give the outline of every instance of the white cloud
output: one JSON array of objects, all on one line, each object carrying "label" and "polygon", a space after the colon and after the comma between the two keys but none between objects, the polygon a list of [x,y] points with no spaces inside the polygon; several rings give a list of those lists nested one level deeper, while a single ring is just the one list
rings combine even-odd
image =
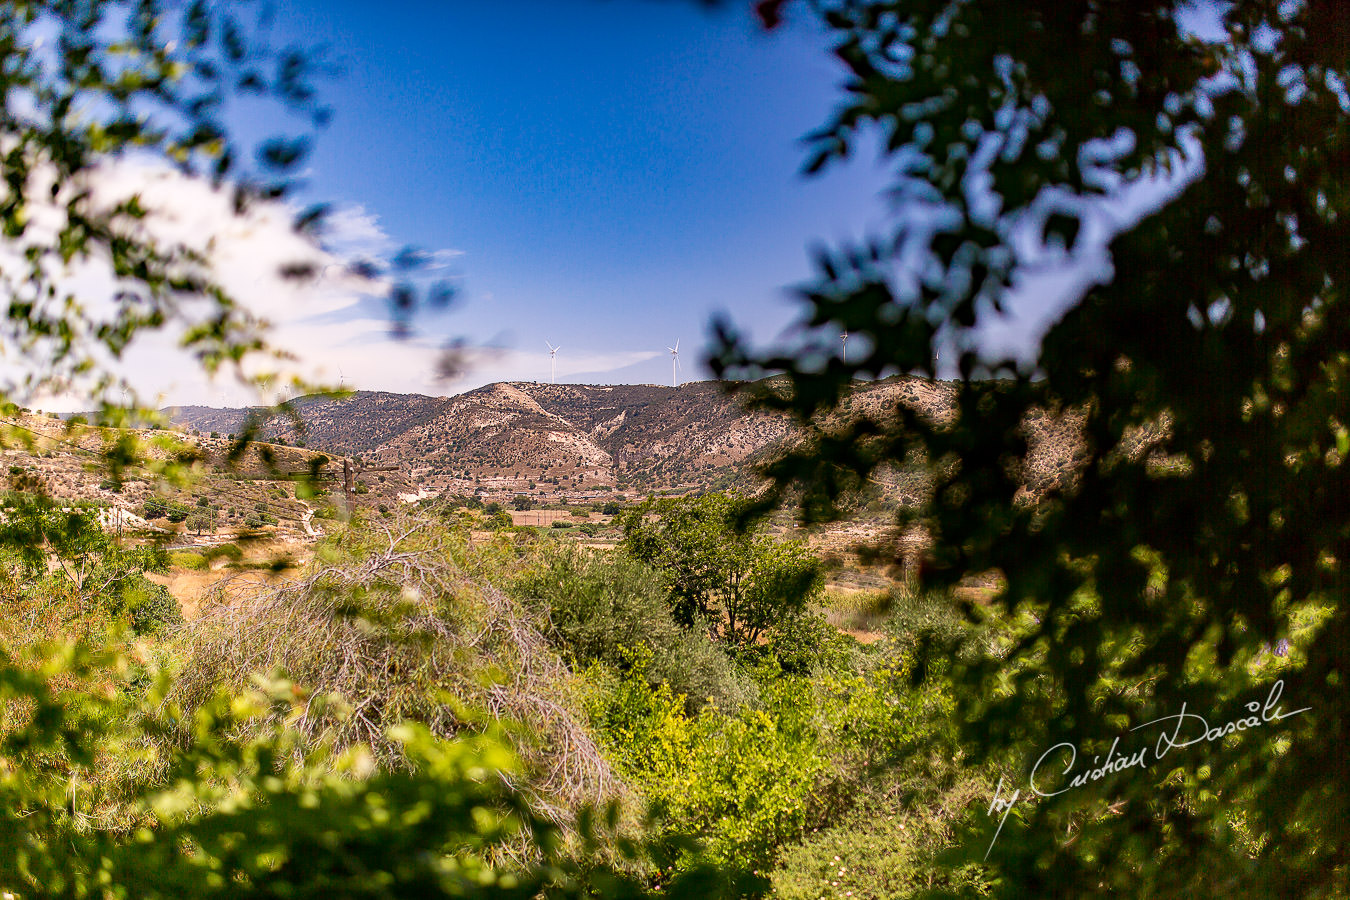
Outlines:
[{"label": "white cloud", "polygon": [[[350,274],[348,263],[356,258],[387,257],[397,252],[397,244],[380,226],[378,217],[359,206],[335,210],[328,219],[323,248],[292,229],[295,208],[280,203],[256,204],[241,216],[234,213],[231,194],[165,166],[127,160],[107,162],[89,176],[95,203],[106,206],[138,194],[148,213],[145,228],[157,241],[183,244],[203,252],[218,283],[247,310],[268,323],[268,343],[290,355],[284,360],[256,360],[248,370],[251,375],[270,368],[286,384],[293,375],[318,383],[362,389],[445,394],[500,380],[548,380],[548,353],[471,345],[461,351],[467,372],[451,381],[437,379],[444,347],[440,339],[423,335],[395,339],[390,322],[369,299],[382,293],[386,285]],[[246,405],[266,399],[225,372],[211,380],[178,345],[182,326],[142,334],[114,368],[131,383],[143,401],[158,404]],[[92,316],[109,313],[115,284],[104,263],[87,261],[68,268],[61,285],[81,298]],[[600,374],[654,358],[654,351],[583,352],[579,349],[558,354],[558,381],[577,373]],[[30,402],[45,409],[72,410],[89,408],[89,397],[73,394],[31,398]],[[35,217],[35,239],[39,226],[48,229],[42,239],[50,240],[61,220],[59,211],[51,207]],[[302,281],[281,276],[282,266],[308,263],[320,276]],[[427,254],[426,270],[446,268],[459,252],[445,249]],[[6,269],[6,255],[0,249],[0,269]]]}]

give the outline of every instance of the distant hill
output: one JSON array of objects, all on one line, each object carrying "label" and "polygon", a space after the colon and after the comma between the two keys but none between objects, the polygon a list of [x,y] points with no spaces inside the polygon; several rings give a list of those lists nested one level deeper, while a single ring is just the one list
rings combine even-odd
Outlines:
[{"label": "distant hill", "polygon": [[[783,440],[792,428],[785,417],[747,412],[715,382],[696,382],[675,388],[650,385],[551,385],[532,383],[496,383],[449,398],[361,391],[343,399],[303,398],[292,405],[303,422],[303,430],[284,417],[275,417],[263,427],[262,436],[323,451],[361,457],[368,464],[402,466],[422,488],[431,492],[560,495],[709,487],[727,484],[743,476],[746,461]],[[221,436],[239,432],[252,410],[181,407],[166,411],[174,425]]]},{"label": "distant hill", "polygon": [[[302,425],[280,415],[262,425],[260,440],[240,462],[228,462],[231,440],[260,409],[218,409],[194,406],[165,410],[174,426],[188,433],[207,461],[207,482],[182,495],[187,503],[214,502],[223,523],[270,510],[285,530],[305,534],[302,518],[330,500],[320,497],[309,505],[271,472],[300,472],[319,462],[340,495],[345,456],[352,459],[353,503],[378,509],[421,497],[458,493],[501,502],[523,493],[545,503],[630,499],[664,491],[679,492],[758,486],[755,465],[798,441],[802,434],[786,416],[748,410],[716,382],[690,383],[677,388],[649,385],[552,385],[516,382],[491,384],[450,398],[363,391],[343,398],[307,397],[291,404]],[[161,489],[148,472],[135,471],[124,488],[108,484],[94,461],[109,434],[88,428],[77,437],[55,418],[27,415],[12,421],[20,433],[40,437],[40,448],[8,448],[11,489],[34,486],[60,498],[116,503],[133,510]],[[1081,415],[1036,413],[1025,422],[1030,451],[1021,469],[1029,497],[1071,481],[1079,461]],[[904,406],[938,422],[955,414],[956,384],[900,376],[857,385],[837,415],[864,414],[882,419]],[[901,465],[876,471],[858,509],[874,520],[862,530],[869,531],[899,505],[920,503],[932,486],[921,465]],[[1144,433],[1129,452],[1146,452],[1152,438]]]},{"label": "distant hill", "polygon": [[[361,391],[343,399],[303,398],[292,404],[303,422],[303,431],[281,416],[263,427],[262,436],[322,451],[361,457],[368,464],[401,466],[421,488],[431,493],[534,494],[542,498],[724,487],[746,482],[750,463],[790,439],[794,428],[785,416],[748,411],[717,382],[692,382],[676,388],[651,385],[559,385],[513,382],[492,384],[449,398]],[[912,378],[895,378],[860,387],[853,402],[870,407],[900,402],[945,407],[950,394],[945,385]],[[240,431],[251,410],[183,407],[167,411],[175,425],[222,436]]]}]

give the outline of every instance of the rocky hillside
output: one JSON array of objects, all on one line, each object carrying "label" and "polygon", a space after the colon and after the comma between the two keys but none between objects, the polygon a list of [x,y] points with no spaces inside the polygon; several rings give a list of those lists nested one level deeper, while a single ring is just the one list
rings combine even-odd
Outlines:
[{"label": "rocky hillside", "polygon": [[[700,382],[672,388],[649,385],[548,385],[532,383],[496,383],[448,399],[361,391],[344,399],[306,398],[293,405],[305,425],[300,430],[283,417],[274,418],[262,431],[267,438],[361,458],[368,465],[397,465],[427,492],[580,496],[705,487],[734,482],[743,472],[745,461],[785,438],[791,429],[785,418],[746,411],[714,382]],[[175,424],[205,434],[227,435],[241,430],[250,411],[187,407],[168,411]]]},{"label": "rocky hillside", "polygon": [[[716,382],[693,382],[676,388],[651,385],[555,385],[517,382],[496,383],[448,398],[360,391],[345,398],[303,398],[292,404],[304,427],[281,415],[262,428],[265,439],[351,457],[364,467],[398,467],[383,483],[395,481],[424,496],[446,493],[505,500],[522,493],[542,501],[607,499],[616,494],[634,498],[655,492],[750,486],[752,463],[795,439],[796,433],[787,417],[748,410]],[[899,376],[858,386],[838,415],[863,414],[882,418],[903,405],[939,422],[950,418],[954,410],[955,384]],[[1064,474],[1073,455],[1075,425],[1045,415],[1028,424],[1032,447],[1029,488],[1042,487]],[[188,407],[168,411],[175,424],[208,439],[213,433],[222,439],[241,430],[248,416],[260,411]],[[877,481],[894,502],[915,503],[924,489],[922,474],[896,471]]]}]

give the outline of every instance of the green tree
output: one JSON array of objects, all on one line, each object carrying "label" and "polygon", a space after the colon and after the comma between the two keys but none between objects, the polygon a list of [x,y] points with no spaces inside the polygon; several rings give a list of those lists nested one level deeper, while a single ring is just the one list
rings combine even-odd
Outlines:
[{"label": "green tree", "polygon": [[215,532],[216,516],[213,510],[192,512],[185,520],[186,529],[199,535],[204,531]]},{"label": "green tree", "polygon": [[[808,342],[761,355],[723,326],[713,368],[740,379],[787,371],[759,401],[795,413],[811,437],[770,467],[780,490],[798,490],[804,519],[829,519],[876,468],[922,457],[934,464],[931,501],[900,516],[930,535],[933,577],[948,584],[969,573],[1002,573],[994,608],[1019,625],[1006,650],[966,668],[960,717],[976,750],[1008,753],[1010,783],[1031,797],[1025,776],[1042,751],[1063,741],[1079,751],[1074,776],[1130,728],[1186,709],[1223,726],[1282,686],[1285,709],[1308,708],[1274,727],[1174,750],[1165,763],[1135,768],[1017,807],[989,852],[1005,896],[1214,896],[1342,896],[1350,892],[1350,801],[1344,789],[1350,608],[1345,605],[1350,438],[1350,308],[1345,297],[1350,207],[1343,179],[1349,152],[1350,7],[1336,2],[1094,3],[819,0],[806,7],[820,14],[848,75],[845,101],[811,140],[813,172],[876,140],[895,171],[896,217],[884,234],[817,254],[817,275],[804,288]],[[1033,365],[980,349],[1019,288],[1048,272],[1079,286],[1068,310],[1048,327]],[[936,353],[960,376],[953,420],[934,421],[905,407],[839,415],[854,379],[934,371]],[[1077,420],[1075,464],[1053,483],[1028,494],[1025,461],[1039,411]],[[981,814],[975,852],[983,855],[1000,822]],[[759,6],[769,24],[794,7],[771,0]],[[1104,201],[1128,195],[1124,216],[1106,217]],[[853,336],[846,362],[833,353],[841,328]],[[1046,792],[1073,782],[1042,780]]]},{"label": "green tree", "polygon": [[670,590],[674,615],[684,625],[705,624],[713,638],[740,645],[752,645],[766,632],[805,612],[808,602],[818,597],[823,589],[823,573],[818,560],[801,541],[780,541],[760,531],[741,529],[741,514],[746,505],[742,498],[724,494],[710,494],[694,499],[681,498],[649,501],[630,512],[624,521],[623,550],[657,569]]}]

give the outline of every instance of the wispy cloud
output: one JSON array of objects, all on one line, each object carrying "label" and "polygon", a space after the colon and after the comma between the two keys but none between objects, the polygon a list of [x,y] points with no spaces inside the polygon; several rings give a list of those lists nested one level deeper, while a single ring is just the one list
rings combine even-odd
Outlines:
[{"label": "wispy cloud", "polygon": [[[284,204],[256,204],[240,216],[234,212],[230,193],[162,166],[133,161],[112,161],[99,168],[92,185],[99,203],[110,204],[137,194],[150,214],[146,220],[156,240],[183,244],[203,253],[220,285],[250,312],[267,321],[271,345],[287,353],[284,358],[253,363],[250,376],[269,366],[282,385],[295,375],[312,382],[375,390],[447,394],[499,380],[548,380],[550,359],[546,350],[526,351],[481,341],[458,347],[459,374],[450,381],[437,376],[447,343],[443,337],[421,333],[396,338],[382,297],[388,286],[383,280],[354,274],[349,264],[358,259],[388,258],[399,252],[399,244],[381,228],[378,216],[359,206],[336,209],[329,216],[321,245],[293,230],[294,208]],[[224,376],[211,380],[177,345],[180,329],[144,334],[115,366],[146,401],[167,404],[245,405],[265,400],[239,381]],[[647,350],[607,350],[599,352],[568,348],[557,357],[558,381],[583,373],[595,377],[652,359],[660,354]],[[114,283],[108,272],[94,264],[71,269],[67,286],[95,306],[112,298]],[[433,273],[450,267],[461,254],[453,249],[426,252],[419,269]],[[45,399],[45,408],[75,409],[87,407],[89,398],[70,395]],[[308,264],[318,276],[301,280],[283,277],[282,267],[298,263]]]}]

